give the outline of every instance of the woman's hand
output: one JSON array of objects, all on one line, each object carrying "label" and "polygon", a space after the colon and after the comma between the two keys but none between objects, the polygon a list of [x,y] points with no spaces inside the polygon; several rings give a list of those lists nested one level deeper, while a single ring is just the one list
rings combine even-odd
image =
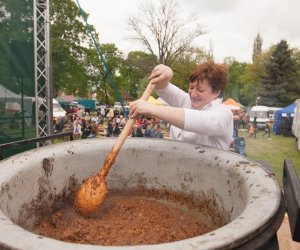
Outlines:
[{"label": "woman's hand", "polygon": [[146,101],[144,101],[140,99],[139,99],[135,101],[130,103],[130,107],[129,118],[135,118],[139,115],[151,115],[151,111],[152,111],[154,105],[151,104]]},{"label": "woman's hand", "polygon": [[156,89],[161,89],[165,88],[172,78],[173,76],[173,72],[171,68],[165,65],[161,64],[159,65],[158,65],[154,68],[149,77],[150,83],[155,84],[156,84]]}]

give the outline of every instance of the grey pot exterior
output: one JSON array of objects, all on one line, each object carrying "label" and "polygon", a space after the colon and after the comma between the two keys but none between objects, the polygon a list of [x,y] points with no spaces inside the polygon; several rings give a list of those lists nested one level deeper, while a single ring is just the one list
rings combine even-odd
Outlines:
[{"label": "grey pot exterior", "polygon": [[[250,245],[252,249],[262,245],[270,237],[276,233],[283,216],[281,189],[274,177],[260,164],[237,154],[203,146],[199,146],[168,140],[137,138],[128,138],[124,144],[118,156],[107,177],[108,188],[128,190],[141,187],[152,190],[166,190],[192,196],[201,199],[213,199],[215,208],[222,216],[221,220],[226,220],[226,225],[204,235],[180,241],[165,244],[111,247],[76,244],[55,240],[37,235],[23,228],[30,228],[39,218],[39,211],[55,206],[55,201],[71,195],[84,179],[98,172],[117,139],[114,138],[83,140],[61,143],[28,151],[14,156],[0,162],[0,248],[17,249],[108,249],[142,250],[163,249],[229,249],[236,248],[247,249]],[[265,235],[267,231],[266,239],[261,239],[260,235]]]}]

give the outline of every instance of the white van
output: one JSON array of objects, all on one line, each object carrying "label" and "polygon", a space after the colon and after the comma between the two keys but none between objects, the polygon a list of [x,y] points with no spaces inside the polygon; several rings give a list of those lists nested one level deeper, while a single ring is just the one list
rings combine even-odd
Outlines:
[{"label": "white van", "polygon": [[269,113],[269,107],[265,106],[254,106],[251,108],[250,115],[250,122],[252,122],[254,121],[254,117],[256,117],[257,124],[258,128],[264,128],[266,123],[269,122],[270,122]]},{"label": "white van", "polygon": [[61,106],[57,100],[53,98],[53,120],[55,120],[59,117],[63,117],[66,116],[66,112]]},{"label": "white van", "polygon": [[269,115],[270,121],[272,121],[273,123],[274,119],[275,112],[283,108],[277,107],[268,107],[269,109]]}]

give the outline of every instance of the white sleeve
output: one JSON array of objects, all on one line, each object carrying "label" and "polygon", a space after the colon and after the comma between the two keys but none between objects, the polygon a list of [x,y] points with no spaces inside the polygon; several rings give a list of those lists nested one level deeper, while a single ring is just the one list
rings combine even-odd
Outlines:
[{"label": "white sleeve", "polygon": [[228,133],[232,133],[232,122],[233,124],[232,111],[224,109],[212,110],[207,110],[200,111],[202,110],[185,109],[185,121],[183,129],[187,131],[205,135],[210,136],[218,136],[227,135]]},{"label": "white sleeve", "polygon": [[190,107],[190,99],[188,93],[185,92],[176,86],[171,83],[169,83],[166,88],[162,89],[155,90],[158,95],[169,105],[175,107]]}]

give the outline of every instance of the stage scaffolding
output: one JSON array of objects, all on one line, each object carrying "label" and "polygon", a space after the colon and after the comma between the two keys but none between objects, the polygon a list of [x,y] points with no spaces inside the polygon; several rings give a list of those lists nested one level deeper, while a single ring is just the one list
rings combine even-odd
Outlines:
[{"label": "stage scaffolding", "polygon": [[[35,100],[36,106],[35,110],[36,118],[36,137],[46,136],[51,134],[52,128],[52,121],[51,117],[52,109],[52,91],[50,77],[50,40],[49,33],[50,35],[49,6],[49,0],[33,0],[34,22],[34,68],[35,90]],[[38,146],[46,145],[52,142],[46,141],[39,144],[38,142]]]}]

